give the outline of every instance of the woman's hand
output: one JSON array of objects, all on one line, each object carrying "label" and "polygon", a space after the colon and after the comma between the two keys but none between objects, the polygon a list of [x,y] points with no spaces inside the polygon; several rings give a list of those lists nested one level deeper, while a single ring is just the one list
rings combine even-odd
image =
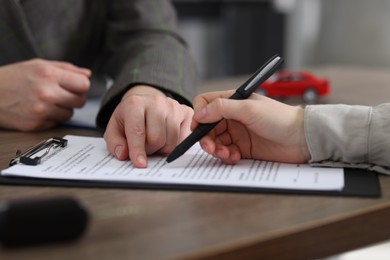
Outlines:
[{"label": "woman's hand", "polygon": [[303,122],[304,112],[302,108],[287,105],[266,97],[256,94],[252,94],[247,100],[236,100],[228,99],[235,91],[225,91],[201,94],[194,99],[194,108],[195,112],[191,126],[192,130],[200,123],[210,123],[223,119],[211,132],[200,141],[202,148],[208,153],[222,160],[226,163],[233,164],[238,162],[241,158],[245,159],[249,158],[254,159],[293,163],[303,163],[310,160],[310,156],[304,134],[304,126]]}]

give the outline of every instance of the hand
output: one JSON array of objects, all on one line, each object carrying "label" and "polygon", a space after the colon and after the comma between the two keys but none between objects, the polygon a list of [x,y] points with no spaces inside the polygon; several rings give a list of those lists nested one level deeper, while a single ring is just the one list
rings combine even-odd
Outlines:
[{"label": "hand", "polygon": [[308,161],[310,157],[304,134],[303,116],[304,112],[302,108],[287,105],[257,94],[252,94],[248,100],[234,100],[228,99],[235,91],[225,91],[223,92],[215,92],[203,94],[195,98],[194,103],[195,112],[191,126],[192,130],[200,123],[209,123],[224,119],[207,135],[200,141],[201,147],[208,153],[216,157],[229,164],[235,164],[242,158],[294,163],[303,163]]},{"label": "hand", "polygon": [[172,151],[176,146],[180,142],[190,133],[190,125],[193,114],[192,108],[180,104],[176,101],[168,97],[158,89],[146,86],[134,86],[124,96],[111,117],[105,132],[104,137],[109,151],[119,159],[124,160],[130,158],[135,167],[142,168],[147,167],[147,155],[158,153],[166,154]]},{"label": "hand", "polygon": [[87,69],[80,68],[65,62],[50,61],[39,59],[32,59],[34,60],[25,61],[3,66],[0,67],[0,127],[25,131],[35,131],[50,128],[68,119],[72,116],[74,108],[83,106],[86,100],[86,94],[89,89],[90,84],[89,79],[91,72]]}]

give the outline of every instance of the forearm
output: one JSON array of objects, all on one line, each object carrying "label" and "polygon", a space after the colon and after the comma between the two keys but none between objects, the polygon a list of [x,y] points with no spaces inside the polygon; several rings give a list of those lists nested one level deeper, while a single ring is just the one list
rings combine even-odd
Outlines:
[{"label": "forearm", "polygon": [[390,149],[390,143],[387,138],[390,134],[390,120],[387,119],[390,112],[390,103],[375,107],[360,106],[338,105],[322,105],[308,106],[305,110],[305,134],[311,156],[310,163],[314,165],[332,166],[336,166],[356,168],[365,168],[388,174],[390,174],[390,160],[388,156]]}]

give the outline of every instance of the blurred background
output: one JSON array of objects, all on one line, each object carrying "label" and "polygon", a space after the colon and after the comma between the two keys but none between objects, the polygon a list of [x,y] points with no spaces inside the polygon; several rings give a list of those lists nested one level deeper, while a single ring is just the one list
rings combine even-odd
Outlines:
[{"label": "blurred background", "polygon": [[383,0],[239,0],[175,0],[173,2],[178,12],[179,18],[179,31],[188,42],[191,51],[198,64],[201,79],[211,79],[252,73],[266,60],[277,53],[285,58],[285,68],[296,70],[320,65],[335,64],[360,66],[383,67],[390,65],[390,18],[388,14],[390,10],[390,1]]}]

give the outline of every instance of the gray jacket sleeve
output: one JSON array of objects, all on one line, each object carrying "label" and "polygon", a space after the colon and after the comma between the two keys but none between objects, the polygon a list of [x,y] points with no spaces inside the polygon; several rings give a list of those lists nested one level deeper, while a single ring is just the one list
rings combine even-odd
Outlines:
[{"label": "gray jacket sleeve", "polygon": [[305,108],[304,129],[306,138],[311,156],[310,164],[317,166],[346,167],[353,168],[362,168],[376,171],[381,173],[390,174],[390,103],[386,103],[375,107],[342,105],[318,105],[308,106]]},{"label": "gray jacket sleeve", "polygon": [[114,84],[105,94],[96,122],[98,127],[104,129],[107,125],[110,117],[125,92],[134,85],[141,84],[152,86],[163,91],[180,103],[191,106],[191,100],[197,92],[196,87],[196,67],[185,42],[177,32],[176,13],[169,0],[117,0],[109,1],[106,28],[104,61],[101,70],[113,78]]}]

